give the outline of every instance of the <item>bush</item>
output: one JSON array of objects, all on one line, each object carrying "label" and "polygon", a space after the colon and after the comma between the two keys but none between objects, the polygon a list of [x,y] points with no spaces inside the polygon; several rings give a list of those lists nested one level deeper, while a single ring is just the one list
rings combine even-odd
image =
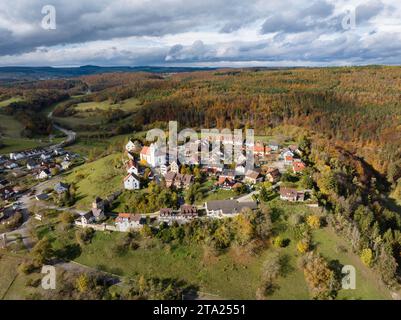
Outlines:
[{"label": "bush", "polygon": [[306,239],[304,239],[300,241],[297,244],[297,248],[298,252],[300,252],[302,254],[307,253],[305,252],[309,251],[310,247],[309,241]]},{"label": "bush", "polygon": [[362,261],[366,266],[371,267],[373,262],[373,253],[371,249],[369,248],[367,248],[362,250],[360,257]]},{"label": "bush", "polygon": [[36,288],[40,285],[38,284],[41,284],[41,278],[38,278],[34,279],[28,279],[26,283],[26,286],[28,286]]},{"label": "bush", "polygon": [[273,245],[277,248],[284,247],[286,244],[286,240],[281,237],[282,236],[278,236],[273,239]]},{"label": "bush", "polygon": [[313,229],[319,229],[321,225],[321,221],[319,216],[317,215],[309,215],[307,218],[307,224]]},{"label": "bush", "polygon": [[21,273],[27,275],[31,273],[35,270],[36,267],[34,263],[30,262],[24,262],[19,265],[18,270]]},{"label": "bush", "polygon": [[304,276],[310,290],[314,299],[331,299],[335,297],[336,293],[336,280],[334,272],[330,269],[328,264],[326,260],[321,256],[313,253],[309,253],[303,257],[302,261],[302,265],[304,272]]},{"label": "bush", "polygon": [[85,229],[81,229],[77,230],[75,234],[77,242],[81,245],[84,245],[90,243],[92,239],[95,232],[93,229],[89,228],[83,228]]}]

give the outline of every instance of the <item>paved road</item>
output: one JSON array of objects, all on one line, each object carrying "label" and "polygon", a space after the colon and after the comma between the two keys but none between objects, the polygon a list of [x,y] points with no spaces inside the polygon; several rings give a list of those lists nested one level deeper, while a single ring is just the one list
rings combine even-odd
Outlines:
[{"label": "paved road", "polygon": [[[53,123],[53,127],[58,130],[64,133],[67,137],[62,143],[52,146],[53,148],[57,148],[62,146],[71,144],[72,143],[76,140],[76,132],[72,131],[73,130],[68,130],[59,126],[59,125]],[[53,112],[51,112],[48,114],[48,118],[51,119],[53,114]]]}]

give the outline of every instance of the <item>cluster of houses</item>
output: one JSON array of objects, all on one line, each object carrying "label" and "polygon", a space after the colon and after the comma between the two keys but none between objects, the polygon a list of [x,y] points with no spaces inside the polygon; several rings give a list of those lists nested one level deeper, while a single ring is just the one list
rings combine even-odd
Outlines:
[{"label": "cluster of houses", "polygon": [[[148,146],[143,146],[137,141],[129,141],[126,146],[126,151],[129,159],[126,164],[126,175],[123,182],[125,190],[137,190],[141,188],[141,182],[144,171],[143,166],[139,166],[135,155],[139,154],[139,162],[151,168],[150,175],[151,180],[155,172],[164,178],[167,187],[171,188],[182,189],[188,188],[194,181],[193,175],[180,173],[180,165],[178,161],[173,161],[167,165],[168,156],[159,150],[154,142]],[[257,165],[254,169],[247,169],[244,163],[236,163],[235,167],[225,167],[222,163],[222,153],[217,152],[218,161],[200,165],[200,170],[209,175],[217,178],[216,187],[227,189],[235,188],[244,184],[253,185],[263,181],[274,183],[279,183],[283,169],[272,166]],[[201,216],[212,218],[220,218],[231,217],[242,212],[246,208],[253,210],[257,208],[257,203],[253,201],[243,202],[234,199],[209,201],[201,208],[187,204],[181,205],[179,209],[167,208],[160,209],[156,219],[160,222],[170,223],[174,221],[184,223]],[[283,149],[277,144],[273,143],[266,145],[258,142],[253,146],[255,157],[260,159],[274,155],[274,159],[281,162],[286,171],[291,166],[293,173],[300,173],[307,167],[299,158],[300,152],[296,145]],[[82,215],[78,221],[77,225],[88,226],[101,223],[107,215],[106,213],[110,200],[104,200],[96,198],[90,211]],[[146,216],[128,213],[119,213],[114,220],[113,230],[124,232],[137,229],[147,223]],[[280,192],[280,199],[288,201],[304,201],[305,193],[294,189],[281,187]],[[206,142],[201,139],[196,142],[198,149]],[[227,143],[239,143],[239,141],[223,141]]]},{"label": "cluster of houses", "polygon": [[3,155],[0,159],[0,171],[7,171],[12,173],[17,178],[29,174],[33,175],[36,179],[41,180],[49,179],[51,176],[51,171],[55,168],[58,170],[67,170],[71,167],[73,158],[77,158],[77,155],[66,152],[63,148],[48,148],[38,148],[26,151],[10,153],[8,159]]},{"label": "cluster of houses", "polygon": [[[301,153],[296,145],[291,145],[287,148],[281,149],[279,145],[275,143],[271,143],[266,145],[261,142],[252,145],[255,157],[255,167],[251,169],[247,169],[245,165],[246,157],[240,155],[237,159],[235,168],[229,168],[224,165],[224,153],[220,150],[211,154],[217,159],[209,159],[208,164],[200,164],[201,171],[209,175],[217,178],[216,186],[223,189],[231,189],[241,186],[242,184],[253,185],[263,181],[268,181],[272,183],[278,182],[281,176],[281,172],[292,166],[293,173],[300,173],[306,168],[305,164],[298,158]],[[180,165],[178,161],[173,161],[167,166],[167,160],[168,156],[153,143],[149,146],[143,146],[137,141],[133,142],[129,141],[126,146],[126,150],[130,158],[130,165],[127,169],[128,173],[124,180],[125,189],[132,190],[140,188],[140,180],[138,176],[138,168],[134,162],[134,153],[139,153],[140,161],[153,168],[157,168],[160,173],[165,179],[167,187],[174,187],[180,189],[188,188],[194,181],[194,177],[189,174],[180,174]],[[189,145],[177,147],[186,156],[191,154],[187,150],[198,150],[199,154],[203,152],[203,143],[209,145],[210,140],[206,139],[200,139]],[[242,145],[242,141],[229,140],[225,140],[221,137],[223,143],[237,143]],[[281,163],[281,168],[263,165],[265,163]],[[189,163],[198,164],[198,159],[194,159]]]},{"label": "cluster of houses", "polygon": [[233,217],[239,214],[246,209],[254,210],[258,208],[256,201],[240,202],[237,200],[216,200],[206,202],[203,207],[198,207],[194,205],[186,204],[181,205],[178,210],[171,208],[161,208],[157,215],[146,215],[127,213],[118,213],[114,219],[112,224],[107,225],[104,221],[107,216],[114,216],[106,212],[111,200],[104,200],[98,197],[93,201],[91,210],[81,216],[74,223],[79,226],[94,228],[100,227],[104,228],[98,230],[110,230],[122,232],[127,232],[140,229],[146,224],[151,222],[166,223],[170,225],[174,222],[181,224],[187,223],[197,218],[203,217],[217,219]]},{"label": "cluster of houses", "polygon": [[8,180],[4,179],[3,179],[1,180],[0,181],[0,199],[3,200],[9,200],[13,198],[18,192],[20,190],[16,190],[16,187],[13,187]]}]

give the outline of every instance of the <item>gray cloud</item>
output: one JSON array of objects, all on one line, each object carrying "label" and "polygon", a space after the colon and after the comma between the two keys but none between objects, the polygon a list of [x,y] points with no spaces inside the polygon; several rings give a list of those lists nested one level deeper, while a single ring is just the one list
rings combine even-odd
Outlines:
[{"label": "gray cloud", "polygon": [[361,22],[366,21],[376,16],[385,8],[384,4],[381,1],[375,0],[365,3],[360,5],[356,7],[356,16],[357,22]]},{"label": "gray cloud", "polygon": [[[346,13],[339,0],[285,0],[268,3],[264,0],[205,0],[201,1],[175,0],[134,1],[120,0],[51,1],[57,10],[57,29],[51,31],[40,28],[42,6],[48,4],[49,0],[15,0],[3,4],[0,8],[0,65],[20,64],[25,65],[46,65],[99,64],[103,65],[178,64],[215,64],[230,62],[297,62],[306,64],[353,63],[375,62],[386,63],[399,63],[401,29],[381,30],[387,19],[401,19],[401,5],[392,3],[388,0],[372,0],[356,6],[357,29],[348,31],[342,29],[341,22]],[[346,2],[358,4],[356,0]]]}]

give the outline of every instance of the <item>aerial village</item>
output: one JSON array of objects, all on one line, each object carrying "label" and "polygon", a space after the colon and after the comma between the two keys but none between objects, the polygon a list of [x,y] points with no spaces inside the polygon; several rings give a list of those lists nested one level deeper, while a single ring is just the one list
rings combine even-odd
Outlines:
[{"label": "aerial village", "polygon": [[[310,190],[303,190],[281,186],[282,175],[288,172],[294,175],[301,174],[306,169],[306,165],[301,159],[301,152],[295,144],[284,148],[275,143],[266,144],[258,141],[251,145],[255,160],[253,169],[246,169],[245,156],[236,159],[236,163],[229,165],[224,165],[223,145],[220,151],[212,153],[213,160],[206,164],[199,163],[199,157],[192,154],[193,159],[188,158],[192,156],[188,150],[198,150],[198,156],[202,151],[202,144],[209,144],[210,139],[200,139],[191,143],[195,145],[195,149],[190,144],[178,146],[178,151],[187,157],[186,162],[199,169],[205,179],[213,181],[212,190],[229,190],[240,189],[244,192],[237,197],[207,201],[201,205],[192,203],[182,203],[178,209],[164,207],[151,214],[135,214],[127,212],[114,213],[115,217],[112,224],[108,218],[108,223],[104,222],[107,216],[113,215],[108,210],[113,200],[118,194],[113,195],[107,199],[95,198],[89,211],[84,214],[75,221],[77,226],[88,227],[98,230],[106,230],[126,232],[140,228],[149,223],[155,224],[166,223],[170,225],[174,223],[186,223],[194,219],[215,219],[228,218],[240,214],[245,209],[256,210],[258,206],[257,195],[259,191],[258,186],[266,182],[271,190],[277,190],[282,201],[303,202],[310,198]],[[146,170],[147,178],[158,183],[162,183],[168,188],[176,190],[188,190],[195,182],[194,175],[182,169],[189,165],[182,164],[177,160],[169,161],[169,155],[161,151],[155,142],[144,146],[138,141],[129,141],[125,147],[125,161],[126,175],[122,179],[123,189],[127,192],[135,192],[143,188],[142,181]],[[223,143],[235,143],[227,140]]]},{"label": "aerial village", "polygon": [[[301,157],[301,153],[296,145],[281,146],[276,143],[265,143],[258,141],[247,146],[242,146],[244,153],[246,147],[251,148],[254,156],[254,164],[251,169],[247,169],[245,156],[241,153],[233,164],[224,164],[224,144],[233,144],[238,142],[231,140],[221,141],[219,150],[211,153],[211,160],[207,164],[201,163],[199,155],[205,150],[202,146],[211,144],[212,138],[208,137],[177,147],[177,151],[184,155],[186,160],[184,165],[177,160],[169,161],[169,154],[160,149],[155,142],[145,146],[139,141],[128,141],[124,151],[124,164],[126,175],[121,178],[121,190],[104,198],[96,197],[86,212],[77,213],[75,223],[76,227],[92,228],[96,230],[105,230],[127,232],[141,228],[146,224],[175,223],[185,223],[194,219],[220,219],[239,215],[245,208],[253,210],[258,208],[258,195],[261,185],[267,185],[270,190],[277,191],[281,200],[295,202],[308,200],[311,190],[301,190],[282,185],[282,176],[286,174],[299,175],[307,168]],[[6,222],[27,203],[26,196],[43,202],[49,199],[49,192],[29,192],[29,183],[25,188],[21,188],[21,183],[15,183],[21,179],[28,180],[33,185],[46,181],[82,163],[83,159],[77,154],[72,153],[60,148],[36,149],[18,153],[13,153],[0,157],[0,171],[14,177],[13,182],[3,179],[0,183],[0,198],[14,205],[0,209],[0,224]],[[147,213],[112,212],[111,207],[113,202],[123,192],[136,192],[144,188],[144,179],[160,184],[169,189],[184,192],[194,184],[196,179],[193,173],[188,167],[197,168],[205,182],[210,182],[210,192],[217,192],[221,190],[240,190],[237,196],[206,201],[202,204],[188,203],[182,198],[178,208],[163,207],[151,214]],[[60,181],[49,191],[60,196],[68,192],[70,186]],[[188,150],[198,150],[196,156]],[[18,201],[25,194],[24,203]],[[36,219],[41,220],[41,215],[35,215]]]}]

